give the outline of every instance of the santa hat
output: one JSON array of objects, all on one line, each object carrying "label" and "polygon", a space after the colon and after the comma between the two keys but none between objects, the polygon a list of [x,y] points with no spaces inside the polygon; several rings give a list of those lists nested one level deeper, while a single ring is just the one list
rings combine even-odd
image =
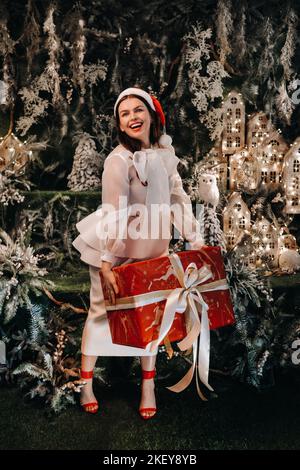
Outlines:
[{"label": "santa hat", "polygon": [[132,87],[126,89],[121,92],[116,101],[114,107],[114,115],[116,118],[116,113],[117,107],[121,99],[125,96],[132,95],[132,94],[143,97],[147,102],[151,108],[157,113],[160,119],[161,123],[163,127],[163,134],[159,139],[159,144],[166,146],[170,146],[172,143],[172,138],[166,134],[166,122],[164,113],[161,105],[158,99],[152,95],[141,89]]}]

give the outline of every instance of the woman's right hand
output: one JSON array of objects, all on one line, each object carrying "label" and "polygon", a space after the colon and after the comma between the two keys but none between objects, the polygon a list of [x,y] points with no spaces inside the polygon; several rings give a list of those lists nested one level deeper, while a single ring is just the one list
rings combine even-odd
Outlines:
[{"label": "woman's right hand", "polygon": [[101,269],[102,273],[104,282],[108,292],[109,297],[109,301],[112,305],[116,303],[116,294],[120,293],[119,292],[119,289],[117,285],[116,278],[114,272],[109,268],[103,268]]}]

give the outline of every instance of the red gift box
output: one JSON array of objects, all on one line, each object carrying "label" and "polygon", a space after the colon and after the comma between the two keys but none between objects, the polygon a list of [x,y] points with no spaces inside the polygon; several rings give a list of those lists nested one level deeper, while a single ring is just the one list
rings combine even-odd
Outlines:
[{"label": "red gift box", "polygon": [[[192,263],[206,272],[210,271],[210,277],[199,284],[201,295],[208,308],[209,329],[214,329],[235,323],[232,304],[228,287],[223,287],[226,282],[226,276],[220,247],[211,247],[205,246],[200,250],[195,250],[179,252],[165,256],[118,266],[113,268],[119,289],[116,305],[117,309],[108,303],[108,293],[104,284],[102,282],[112,340],[116,344],[145,348],[148,343],[158,339],[163,316],[165,312],[166,298],[174,289],[183,288],[183,270],[187,272],[188,266]],[[176,313],[171,327],[168,333],[168,341],[177,341],[185,338],[187,333],[185,323],[186,313]],[[178,263],[183,268],[182,272],[178,271]],[[218,290],[204,292],[211,287]],[[224,285],[219,290],[218,285]],[[102,275],[100,270],[100,276],[102,281]]]}]

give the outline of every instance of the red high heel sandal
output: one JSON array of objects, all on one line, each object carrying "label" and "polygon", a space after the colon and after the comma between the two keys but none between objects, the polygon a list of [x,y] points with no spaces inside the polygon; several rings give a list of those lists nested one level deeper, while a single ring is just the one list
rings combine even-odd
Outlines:
[{"label": "red high heel sandal", "polygon": [[[157,408],[139,408],[139,413],[142,418],[146,420],[154,417],[157,411]],[[143,380],[147,379],[151,379],[155,377],[156,373],[156,371],[155,369],[151,371],[142,370],[142,378]],[[148,412],[154,413],[150,415],[150,416],[144,413],[150,413]]]},{"label": "red high heel sandal", "polygon": [[[99,406],[97,401],[84,404],[80,401],[80,404],[85,412],[93,414],[97,413]],[[93,371],[81,371],[81,379],[89,379],[93,378]]]}]

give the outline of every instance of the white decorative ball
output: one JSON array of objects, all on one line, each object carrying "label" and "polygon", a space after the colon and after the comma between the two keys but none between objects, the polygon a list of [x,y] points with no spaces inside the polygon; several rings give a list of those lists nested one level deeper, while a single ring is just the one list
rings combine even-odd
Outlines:
[{"label": "white decorative ball", "polygon": [[289,249],[286,249],[280,254],[279,259],[279,265],[283,272],[284,271],[290,273],[292,273],[300,269],[300,255],[297,251]]},{"label": "white decorative ball", "polygon": [[160,136],[159,140],[159,144],[163,146],[167,146],[166,147],[171,145],[172,143],[172,139],[169,135],[165,134],[164,134]]}]

